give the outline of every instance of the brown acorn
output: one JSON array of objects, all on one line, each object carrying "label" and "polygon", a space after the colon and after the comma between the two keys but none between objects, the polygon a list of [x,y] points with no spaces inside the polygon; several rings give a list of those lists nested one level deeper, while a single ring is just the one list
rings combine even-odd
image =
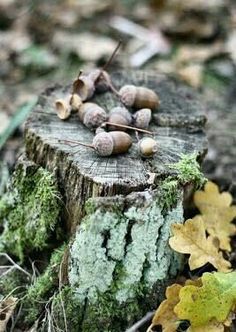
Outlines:
[{"label": "brown acorn", "polygon": [[153,138],[147,137],[143,137],[138,143],[138,150],[141,156],[144,157],[150,157],[154,155],[157,152],[158,148],[157,143]]},{"label": "brown acorn", "polygon": [[138,128],[147,129],[149,126],[151,120],[152,114],[151,110],[147,108],[143,108],[136,112],[133,116],[133,126],[137,127]]},{"label": "brown acorn", "polygon": [[99,156],[108,156],[127,152],[128,151],[132,144],[132,140],[130,136],[126,133],[119,131],[106,132],[104,131],[105,132],[100,132],[96,134],[93,140],[92,144],[83,143],[78,141],[70,140],[58,140],[64,144],[68,144],[71,146],[76,147],[80,145],[84,146],[88,148],[94,149]]},{"label": "brown acorn", "polygon": [[132,144],[132,140],[130,136],[126,133],[119,131],[113,131],[111,132],[103,132],[99,133],[95,136],[93,140],[93,144],[92,144],[96,152],[101,156],[108,156],[127,152],[131,146]]},{"label": "brown acorn", "polygon": [[107,120],[107,114],[105,110],[96,104],[95,103],[85,102],[87,103],[83,103],[79,109],[78,116],[79,114],[79,118],[84,125],[88,128],[90,129],[94,129],[98,127]]},{"label": "brown acorn", "polygon": [[57,114],[57,115],[61,120],[65,120],[69,118],[71,114],[71,110],[70,103],[71,95],[69,95],[63,99],[57,99],[55,102],[55,106]]},{"label": "brown acorn", "polygon": [[[108,121],[113,123],[121,125],[125,125],[129,126],[130,125],[132,121],[132,117],[130,113],[126,108],[118,106],[119,107],[114,107],[110,112],[109,114]],[[126,131],[127,129],[128,128],[123,128],[112,125],[111,124],[108,128],[113,131],[114,130],[119,130]]]},{"label": "brown acorn", "polygon": [[159,98],[156,93],[152,90],[145,87],[139,86],[129,85],[125,85],[120,89],[119,93],[120,99],[123,104],[128,107],[132,107],[137,109],[148,108],[152,110],[156,110],[159,107],[160,103]]}]

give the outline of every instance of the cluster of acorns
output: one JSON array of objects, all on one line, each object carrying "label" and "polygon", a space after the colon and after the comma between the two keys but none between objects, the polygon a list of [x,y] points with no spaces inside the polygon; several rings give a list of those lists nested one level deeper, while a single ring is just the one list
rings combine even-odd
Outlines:
[{"label": "cluster of acorns", "polygon": [[[59,99],[55,101],[55,105],[58,117],[63,120],[68,119],[72,111],[78,112],[79,120],[89,129],[95,131],[95,135],[92,144],[86,144],[75,141],[67,141],[69,142],[83,145],[92,148],[101,156],[108,156],[127,152],[132,144],[131,136],[124,131],[130,129],[135,130],[137,135],[139,152],[142,156],[147,157],[152,156],[157,150],[157,143],[153,138],[146,136],[139,141],[138,132],[152,134],[147,129],[151,120],[152,114],[159,106],[160,102],[156,93],[148,88],[131,85],[125,85],[118,91],[114,88],[109,75],[104,69],[96,69],[87,75],[80,73],[78,77],[73,83],[72,93],[65,99]],[[97,92],[101,93],[106,91],[110,88],[118,97],[124,106],[117,106],[110,110],[109,114],[100,106],[92,102],[87,102]],[[127,108],[136,110],[132,115]]]}]

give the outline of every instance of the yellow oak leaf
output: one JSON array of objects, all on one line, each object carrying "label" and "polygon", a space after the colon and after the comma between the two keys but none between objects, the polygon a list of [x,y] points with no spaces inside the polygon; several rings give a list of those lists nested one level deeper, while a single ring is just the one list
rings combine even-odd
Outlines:
[{"label": "yellow oak leaf", "polygon": [[236,272],[227,273],[217,272],[212,273],[204,273],[201,278],[202,280],[202,286],[200,287],[193,285],[187,285],[182,287],[179,293],[179,301],[175,307],[174,311],[179,319],[189,320],[192,330],[189,331],[195,331],[195,327],[201,329],[196,332],[202,331],[210,323],[216,326],[216,321],[226,326],[229,326],[234,316],[232,312],[234,309],[236,301]]},{"label": "yellow oak leaf", "polygon": [[188,332],[224,332],[225,328],[223,323],[220,323],[215,320],[213,320],[206,325],[198,327],[194,327],[190,326],[187,331]]},{"label": "yellow oak leaf", "polygon": [[223,258],[222,254],[217,248],[215,239],[211,236],[206,237],[204,222],[201,216],[197,216],[192,219],[187,220],[184,224],[176,224],[172,225],[172,229],[173,235],[169,240],[170,247],[176,251],[182,253],[186,254],[190,254],[189,261],[189,265],[191,270],[198,268],[204,265],[209,262],[219,271],[224,272],[229,272],[230,270],[231,264]]},{"label": "yellow oak leaf", "polygon": [[231,251],[230,240],[230,236],[235,235],[236,233],[236,227],[231,222],[236,216],[236,205],[231,205],[232,201],[232,197],[230,193],[226,192],[220,193],[217,185],[212,182],[208,181],[205,186],[203,191],[197,191],[194,195],[194,202],[197,207],[201,213],[207,232],[214,237],[217,237],[219,240],[219,247],[224,250]]},{"label": "yellow oak leaf", "polygon": [[179,293],[182,286],[178,284],[174,284],[166,288],[166,300],[163,301],[160,305],[156,311],[152,321],[152,323],[148,330],[150,332],[151,332],[153,327],[157,325],[161,325],[162,327],[162,331],[165,332],[176,332],[176,330],[178,326],[178,319],[175,313],[174,312],[174,308],[177,304],[179,301]]}]

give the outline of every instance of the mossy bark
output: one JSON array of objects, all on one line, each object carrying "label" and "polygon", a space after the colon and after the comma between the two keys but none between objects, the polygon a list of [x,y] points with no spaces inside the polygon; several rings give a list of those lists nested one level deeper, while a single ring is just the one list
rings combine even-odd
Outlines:
[{"label": "mossy bark", "polygon": [[162,298],[164,287],[180,268],[181,264],[181,258],[171,250],[168,244],[171,224],[177,221],[182,222],[183,218],[182,196],[180,192],[177,206],[163,216],[158,194],[154,191],[147,191],[138,193],[133,193],[125,197],[121,196],[109,198],[100,198],[88,200],[88,213],[82,221],[76,233],[70,249],[69,270],[68,276],[70,285],[74,291],[73,296],[73,301],[80,305],[82,313],[80,323],[81,331],[122,331],[146,312],[147,308],[154,309],[158,301]]}]

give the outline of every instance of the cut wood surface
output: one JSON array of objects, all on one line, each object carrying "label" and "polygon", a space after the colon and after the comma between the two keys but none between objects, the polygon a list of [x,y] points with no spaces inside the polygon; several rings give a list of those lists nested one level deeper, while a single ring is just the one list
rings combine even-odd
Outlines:
[{"label": "cut wood surface", "polygon": [[[111,196],[117,194],[127,194],[133,191],[143,190],[153,185],[153,173],[156,179],[166,176],[169,171],[168,164],[177,162],[182,154],[189,154],[196,152],[202,157],[206,150],[205,136],[202,129],[206,120],[204,114],[204,107],[193,91],[164,76],[138,71],[123,71],[112,74],[112,79],[117,89],[126,84],[132,84],[151,88],[159,95],[161,102],[160,109],[153,115],[153,124],[149,127],[158,143],[158,152],[153,158],[144,160],[138,155],[137,144],[133,144],[129,153],[110,157],[100,157],[92,150],[82,146],[75,148],[59,142],[59,140],[75,140],[91,144],[94,134],[81,124],[76,113],[66,121],[62,121],[57,117],[54,107],[55,100],[65,96],[71,91],[71,86],[63,87],[57,86],[47,89],[39,98],[38,103],[27,122],[25,129],[25,135],[26,153],[29,159],[54,172],[58,178],[65,197],[65,201],[69,215],[69,224],[77,224],[83,214],[83,207],[85,202],[89,197],[98,196]],[[110,92],[103,94],[97,94],[92,100],[109,111],[112,107],[121,104],[115,95]],[[134,143],[136,143],[136,135],[132,134]]]}]

